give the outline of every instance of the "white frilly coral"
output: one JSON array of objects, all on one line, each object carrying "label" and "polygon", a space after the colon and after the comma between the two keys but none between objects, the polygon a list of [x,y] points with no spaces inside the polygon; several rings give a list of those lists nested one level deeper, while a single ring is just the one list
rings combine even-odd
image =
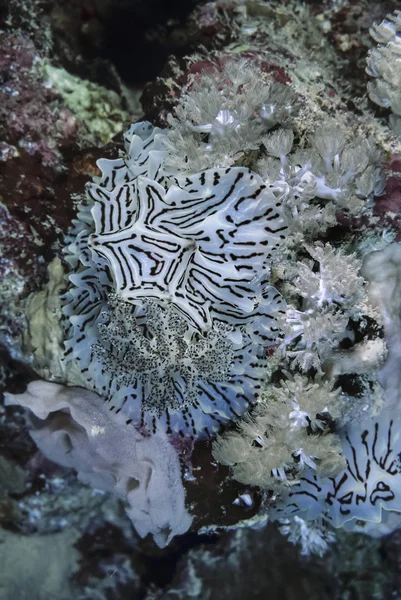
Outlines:
[{"label": "white frilly coral", "polygon": [[333,389],[330,383],[313,384],[304,376],[297,375],[293,378],[289,378],[277,386],[270,386],[252,412],[241,419],[235,430],[224,433],[218,437],[213,446],[213,453],[216,460],[231,467],[235,479],[246,484],[255,485],[267,489],[276,488],[279,482],[292,483],[298,479],[307,467],[330,476],[335,474],[344,467],[339,438],[328,431],[327,420],[336,418],[339,414],[340,406],[339,392]]},{"label": "white frilly coral", "polygon": [[370,30],[371,35],[377,43],[377,47],[370,50],[367,59],[366,72],[374,78],[368,85],[369,98],[378,105],[386,108],[390,107],[393,113],[390,117],[390,125],[399,137],[401,133],[401,64],[400,60],[401,50],[401,10],[396,10],[393,14],[389,14],[380,24],[375,23]]},{"label": "white frilly coral", "polygon": [[300,547],[301,553],[304,556],[316,555],[322,557],[328,549],[330,544],[336,541],[336,537],[334,531],[327,526],[323,524],[322,519],[308,522],[298,516],[295,516],[291,519],[281,519],[279,528],[282,535],[286,536],[289,542]]},{"label": "white frilly coral", "polygon": [[363,302],[365,295],[364,280],[359,274],[361,263],[354,254],[347,255],[340,249],[334,249],[329,243],[323,244],[318,242],[313,245],[305,244],[305,248],[313,260],[305,259],[297,263],[296,268],[292,267],[286,276],[289,282],[287,286],[288,292],[294,297],[294,304],[289,304],[286,313],[280,316],[279,322],[283,332],[283,340],[281,346],[281,353],[290,362],[292,367],[298,367],[305,372],[312,368],[321,373],[323,364],[332,354],[342,340],[347,337],[347,328],[350,318],[359,318],[363,312]]},{"label": "white frilly coral", "polygon": [[122,418],[108,412],[102,399],[96,394],[82,388],[68,387],[42,381],[36,381],[29,384],[25,393],[17,395],[6,394],[6,405],[17,404],[31,410],[36,417],[31,435],[39,448],[48,458],[57,463],[76,470],[81,481],[99,489],[114,493],[127,502],[127,512],[141,538],[151,533],[159,547],[167,545],[173,536],[184,533],[189,529],[192,520],[185,507],[185,497],[178,454],[162,430],[151,436],[144,436],[132,426],[127,426]]}]

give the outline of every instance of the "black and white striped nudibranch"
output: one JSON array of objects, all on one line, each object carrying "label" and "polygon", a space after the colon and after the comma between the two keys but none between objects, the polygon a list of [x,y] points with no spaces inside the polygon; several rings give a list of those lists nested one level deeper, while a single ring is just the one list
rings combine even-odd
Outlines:
[{"label": "black and white striped nudibranch", "polygon": [[291,516],[297,514],[308,520],[312,520],[322,516],[335,526],[350,530],[361,521],[380,523],[383,519],[382,510],[401,512],[401,420],[397,410],[384,409],[376,418],[369,418],[359,424],[355,423],[348,426],[341,436],[343,452],[347,462],[347,468],[335,478],[319,478],[314,471],[310,470],[301,478],[299,484],[292,486],[275,512],[278,518]]},{"label": "black and white striped nudibranch", "polygon": [[64,311],[67,327],[66,357],[77,361],[90,386],[106,398],[113,412],[125,411],[128,421],[151,431],[162,425],[167,432],[196,437],[210,435],[223,424],[238,418],[258,398],[266,372],[266,347],[275,343],[278,335],[276,317],[285,307],[280,294],[268,283],[270,262],[287,229],[280,202],[257,174],[245,168],[212,169],[183,177],[162,168],[167,153],[163,144],[165,132],[146,123],[137,123],[125,135],[125,154],[118,159],[97,161],[102,174],[87,186],[86,195],[70,234],[67,258],[73,271],[70,277],[71,286],[66,295]]}]

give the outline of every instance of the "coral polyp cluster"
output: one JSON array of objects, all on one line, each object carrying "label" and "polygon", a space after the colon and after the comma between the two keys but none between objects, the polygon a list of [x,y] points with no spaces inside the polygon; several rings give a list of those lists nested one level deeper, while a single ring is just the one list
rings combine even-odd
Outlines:
[{"label": "coral polyp cluster", "polygon": [[377,43],[377,47],[370,50],[368,55],[366,72],[373,78],[368,84],[368,91],[370,99],[381,107],[391,108],[392,112],[389,119],[390,125],[399,137],[401,133],[401,106],[400,101],[401,69],[399,59],[401,48],[401,10],[395,10],[393,14],[389,14],[381,23],[374,23],[370,30],[370,34]]},{"label": "coral polyp cluster", "polygon": [[110,403],[110,410],[124,411],[128,421],[154,432],[159,425],[167,432],[194,437],[209,435],[224,423],[238,418],[259,396],[266,371],[265,348],[278,342],[277,316],[286,308],[281,296],[269,283],[269,268],[273,256],[286,234],[287,226],[281,203],[258,175],[245,167],[211,169],[184,176],[165,167],[164,133],[148,123],[138,123],[125,134],[125,154],[116,160],[97,162],[103,174],[87,186],[86,197],[70,235],[72,240],[66,256],[74,271],[69,277],[72,285],[66,295],[64,313],[67,319],[66,357],[78,361],[89,385]]},{"label": "coral polyp cluster", "polygon": [[336,474],[345,464],[338,436],[330,432],[330,423],[341,414],[341,403],[339,390],[333,390],[331,382],[310,383],[307,378],[299,375],[292,377],[287,373],[288,379],[279,386],[270,385],[255,408],[238,423],[236,430],[220,436],[214,444],[214,456],[219,462],[231,466],[235,478],[243,483],[257,485],[266,489],[280,488],[280,486],[298,481],[306,468],[328,476]]},{"label": "coral polyp cluster", "polygon": [[[79,106],[80,124],[66,117],[80,99],[79,80],[60,82],[61,71],[41,65],[58,97],[66,130],[62,137],[77,141],[82,151],[68,143],[56,163],[71,168],[60,175],[54,205],[69,208],[45,226],[67,236],[64,258],[69,268],[67,278],[59,255],[49,270],[49,283],[23,306],[27,319],[27,349],[34,354],[32,365],[44,380],[31,383],[25,393],[6,396],[6,403],[27,407],[34,414],[32,438],[47,457],[76,471],[80,480],[125,500],[128,514],[141,537],[151,533],[161,547],[189,529],[204,531],[247,522],[281,521],[281,531],[306,552],[322,554],[334,537],[331,526],[382,533],[401,524],[400,396],[401,384],[401,245],[393,244],[399,209],[399,141],[373,114],[366,96],[392,113],[390,123],[398,135],[401,130],[400,10],[370,31],[378,44],[368,55],[369,89],[351,73],[363,72],[367,21],[352,3],[325,2],[322,9],[257,1],[218,2],[205,5],[221,17],[235,10],[235,30],[229,47],[205,51],[169,61],[156,83],[147,85],[141,100],[146,120],[127,129],[113,159],[92,160],[102,153],[96,145],[89,150],[81,129],[88,124],[92,132],[122,132],[125,112],[111,107],[104,124]],[[28,144],[8,135],[4,152],[12,189],[33,199],[44,196],[50,185],[42,172],[39,189],[33,184],[31,159],[27,178],[15,179],[13,167],[22,168],[41,139],[35,136]],[[26,94],[14,76],[17,53],[11,51],[5,63],[10,74],[2,88],[17,116],[22,116],[18,94]],[[26,203],[7,201],[8,226]],[[45,237],[43,252],[46,263],[58,248]],[[163,577],[150,593],[169,594]],[[384,209],[377,210],[376,200],[385,188]],[[383,230],[375,214],[381,212],[390,229]],[[35,228],[43,210],[25,223]],[[330,44],[321,44],[322,32],[330,35]],[[346,67],[346,47],[354,55]],[[78,216],[68,232],[74,207]],[[48,90],[53,108],[56,94]],[[375,17],[385,15],[376,5]]]}]

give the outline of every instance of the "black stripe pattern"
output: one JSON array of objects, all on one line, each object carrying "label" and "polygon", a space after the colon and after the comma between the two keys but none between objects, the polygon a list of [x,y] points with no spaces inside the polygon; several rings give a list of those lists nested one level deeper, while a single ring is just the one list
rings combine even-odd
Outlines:
[{"label": "black stripe pattern", "polygon": [[352,424],[342,435],[343,452],[347,460],[347,468],[335,478],[320,478],[312,470],[301,478],[300,484],[292,486],[286,497],[283,505],[279,506],[276,512],[279,517],[301,514],[307,519],[314,519],[322,515],[335,526],[351,530],[358,520],[381,523],[383,510],[401,512],[401,420],[399,415],[386,409],[377,418],[367,420],[361,424]]},{"label": "black stripe pattern", "polygon": [[107,195],[94,194],[89,185],[89,192],[96,203],[93,213],[96,232],[89,236],[89,245],[93,252],[107,261],[114,280],[115,292],[130,301],[146,298],[165,299],[173,303],[197,329],[210,328],[213,317],[232,323],[251,315],[255,307],[255,300],[261,296],[271,255],[286,233],[286,223],[276,199],[257,174],[242,168],[206,170],[192,177],[177,178],[166,192],[163,186],[148,178],[141,176],[128,188],[120,187]]},{"label": "black stripe pattern", "polygon": [[166,153],[163,147],[163,132],[144,122],[132,126],[125,136],[126,154],[119,159],[97,161],[103,175],[87,185],[86,194],[71,232],[67,258],[74,272],[70,276],[71,287],[65,297],[65,313],[67,330],[66,357],[77,360],[88,382],[109,404],[111,411],[124,411],[128,420],[151,432],[161,426],[169,433],[195,437],[208,436],[230,421],[238,418],[259,396],[266,371],[266,347],[278,342],[277,317],[285,308],[282,296],[268,283],[270,262],[287,229],[280,204],[258,175],[244,168],[215,169],[184,177],[166,173],[162,166]]},{"label": "black stripe pattern", "polygon": [[[66,260],[70,265],[73,272],[69,277],[72,285],[64,297],[64,315],[66,319],[66,358],[76,360],[83,372],[87,373],[92,361],[92,345],[98,341],[99,335],[97,321],[102,311],[107,310],[107,297],[115,290],[107,262],[98,256],[94,257],[88,245],[88,238],[95,230],[95,222],[92,212],[96,210],[95,195],[113,193],[114,189],[130,185],[134,188],[138,176],[143,175],[156,178],[159,183],[164,181],[160,171],[165,154],[162,141],[166,131],[154,127],[148,122],[141,122],[131,126],[124,136],[125,154],[117,160],[101,159],[96,161],[102,176],[94,178],[94,182],[87,186],[86,193],[78,207],[77,219],[73,221],[73,226],[69,233],[66,251]],[[129,215],[130,206],[126,210]]]}]

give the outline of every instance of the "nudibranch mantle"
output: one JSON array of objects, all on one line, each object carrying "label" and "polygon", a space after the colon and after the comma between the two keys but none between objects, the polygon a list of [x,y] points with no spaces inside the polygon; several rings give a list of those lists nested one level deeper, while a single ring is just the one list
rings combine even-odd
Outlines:
[{"label": "nudibranch mantle", "polygon": [[145,122],[133,125],[125,135],[125,154],[115,160],[98,160],[101,176],[87,185],[86,194],[70,233],[70,243],[66,253],[73,272],[68,276],[71,284],[65,296],[64,314],[67,326],[66,357],[77,360],[90,386],[110,403],[110,411],[124,411],[128,421],[152,432],[161,427],[168,432],[193,437],[209,436],[223,424],[236,419],[258,399],[267,371],[266,347],[275,344],[278,336],[276,318],[285,307],[282,297],[269,283],[269,265],[286,232],[287,226],[280,202],[259,175],[246,168],[209,169],[195,174],[182,176],[162,168],[167,153],[163,144],[165,132]]}]

